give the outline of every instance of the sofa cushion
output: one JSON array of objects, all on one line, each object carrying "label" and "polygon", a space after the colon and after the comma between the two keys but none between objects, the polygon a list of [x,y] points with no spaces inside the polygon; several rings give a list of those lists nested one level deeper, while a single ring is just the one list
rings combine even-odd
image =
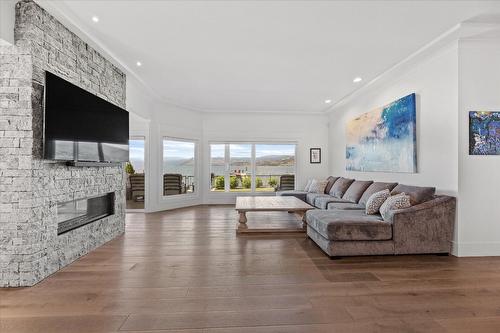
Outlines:
[{"label": "sofa cushion", "polygon": [[342,197],[349,187],[354,181],[354,179],[349,179],[342,177],[340,177],[333,185],[329,193],[331,195],[338,198],[342,198]]},{"label": "sofa cushion", "polygon": [[310,192],[306,194],[306,199],[305,201],[309,204],[314,206],[314,205],[316,198],[321,197],[329,197],[329,195],[321,193],[312,193]]},{"label": "sofa cushion", "polygon": [[309,191],[310,192],[315,193],[319,193],[324,194],[325,192],[325,188],[327,185],[328,181],[326,180],[319,180],[313,179],[310,186]]},{"label": "sofa cushion", "polygon": [[366,215],[363,210],[309,210],[306,214],[306,218],[308,227],[312,228],[324,237],[330,240],[343,241],[383,240],[388,240],[392,239],[392,224],[384,221],[380,215]]},{"label": "sofa cushion", "polygon": [[306,196],[308,192],[304,191],[292,190],[286,190],[284,191],[277,191],[276,194],[278,196],[293,196],[303,201],[306,201]]},{"label": "sofa cushion", "polygon": [[314,206],[320,209],[327,209],[327,205],[330,203],[334,202],[341,203],[346,203],[347,201],[341,198],[336,198],[330,195],[324,195],[326,196],[316,197],[314,202]]},{"label": "sofa cushion", "polygon": [[390,196],[390,191],[387,189],[380,191],[373,194],[368,200],[366,204],[366,207],[365,212],[370,215],[379,213],[380,208],[383,204]]},{"label": "sofa cushion", "polygon": [[331,202],[327,204],[327,209],[332,210],[336,209],[347,210],[364,210],[365,208],[365,206],[364,205],[348,202]]},{"label": "sofa cushion", "polygon": [[363,194],[359,201],[360,205],[361,204],[367,205],[366,204],[370,196],[377,192],[383,191],[383,190],[387,189],[391,191],[399,184],[395,183],[377,182],[376,182],[374,182],[369,186]]},{"label": "sofa cushion", "polygon": [[351,184],[342,197],[344,199],[349,201],[350,202],[355,203],[359,203],[358,202],[363,194],[366,190],[373,182],[374,181],[363,181],[355,180],[355,181],[351,183]]},{"label": "sofa cushion", "polygon": [[423,187],[399,184],[391,191],[391,195],[395,195],[403,192],[410,197],[411,206],[422,203],[432,199],[435,193],[435,187]]},{"label": "sofa cushion", "polygon": [[325,188],[325,193],[328,194],[329,194],[330,191],[335,182],[339,179],[339,177],[335,177],[331,176],[327,178],[328,183],[326,187]]},{"label": "sofa cushion", "polygon": [[386,200],[382,205],[380,208],[380,213],[383,218],[386,222],[390,220],[390,211],[395,210],[407,208],[411,207],[410,198],[410,196],[409,196],[404,193],[399,193],[386,199]]}]

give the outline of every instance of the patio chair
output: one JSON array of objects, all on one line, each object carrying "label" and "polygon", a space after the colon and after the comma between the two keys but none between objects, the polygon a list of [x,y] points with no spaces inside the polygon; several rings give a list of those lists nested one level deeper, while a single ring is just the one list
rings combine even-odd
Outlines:
[{"label": "patio chair", "polygon": [[294,190],[295,188],[295,176],[293,175],[284,175],[280,176],[280,181],[279,186],[277,190],[279,191]]},{"label": "patio chair", "polygon": [[168,174],[168,173],[163,175],[164,196],[171,195],[180,194],[184,193],[183,190],[182,178],[183,178],[181,174]]},{"label": "patio chair", "polygon": [[145,189],[145,179],[144,174],[140,173],[142,174],[133,174],[129,175],[129,178],[131,190],[131,194],[132,200],[137,201],[135,202],[140,202],[144,201]]}]

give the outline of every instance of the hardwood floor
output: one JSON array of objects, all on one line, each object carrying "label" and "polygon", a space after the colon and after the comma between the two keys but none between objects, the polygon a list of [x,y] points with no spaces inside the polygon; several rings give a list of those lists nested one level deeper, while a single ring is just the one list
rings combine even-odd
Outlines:
[{"label": "hardwood floor", "polygon": [[[128,215],[125,235],[108,243],[31,288],[0,289],[0,333],[42,332],[47,333],[71,332],[178,332],[191,333],[254,332],[258,333],[277,332],[289,333],[308,332],[500,332],[500,258],[464,258],[428,256],[355,257],[332,261],[303,235],[259,236],[236,236],[237,214],[231,206],[204,206],[152,214],[133,213]],[[276,212],[248,214],[249,224],[272,220],[274,224],[291,223],[294,215]]]}]

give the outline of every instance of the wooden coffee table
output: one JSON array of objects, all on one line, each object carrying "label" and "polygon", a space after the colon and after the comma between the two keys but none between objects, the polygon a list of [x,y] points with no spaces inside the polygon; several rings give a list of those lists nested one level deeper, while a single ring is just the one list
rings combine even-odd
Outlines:
[{"label": "wooden coffee table", "polygon": [[[237,230],[237,234],[248,233],[280,233],[301,232],[305,232],[306,228],[305,219],[305,214],[307,210],[314,209],[314,207],[293,196],[257,196],[251,197],[237,197],[236,204],[236,210],[239,214],[239,222]],[[251,229],[246,226],[247,220],[246,213],[249,212],[266,212],[277,211],[285,211],[296,214],[298,216],[297,227],[293,228],[255,228]]]}]

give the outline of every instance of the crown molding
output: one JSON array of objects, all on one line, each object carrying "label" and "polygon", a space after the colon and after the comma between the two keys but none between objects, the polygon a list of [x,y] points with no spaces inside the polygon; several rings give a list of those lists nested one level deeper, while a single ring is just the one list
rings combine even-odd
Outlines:
[{"label": "crown molding", "polygon": [[393,66],[377,75],[371,80],[364,84],[359,88],[341,98],[341,99],[330,106],[326,111],[328,115],[340,107],[350,102],[357,97],[371,89],[388,81],[406,72],[419,63],[424,61],[438,50],[458,39],[458,32],[461,25],[457,25],[421,48]]},{"label": "crown molding", "polygon": [[228,110],[224,110],[206,109],[202,112],[209,114],[218,113],[224,114],[222,113],[230,113],[235,115],[240,114],[263,114],[284,115],[325,115],[326,113],[322,111],[311,111],[289,110],[240,110],[236,109]]},{"label": "crown molding", "polygon": [[495,30],[500,29],[500,24],[493,23],[465,22],[457,25],[445,32],[393,66],[378,75],[356,90],[346,95],[326,109],[325,113],[330,114],[342,106],[346,105],[357,97],[368,91],[394,79],[409,71],[416,66],[426,61],[440,51],[452,46],[458,46],[459,40],[480,39],[482,34]]}]

